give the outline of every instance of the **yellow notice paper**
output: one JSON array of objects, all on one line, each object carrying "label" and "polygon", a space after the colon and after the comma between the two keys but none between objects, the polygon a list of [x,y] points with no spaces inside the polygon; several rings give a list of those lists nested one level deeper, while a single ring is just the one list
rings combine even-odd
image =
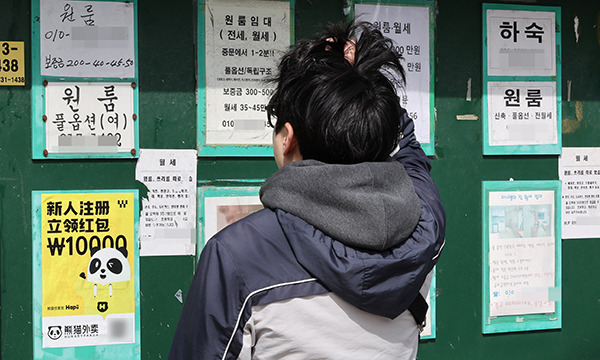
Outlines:
[{"label": "yellow notice paper", "polygon": [[25,86],[25,72],[24,49],[24,42],[20,41],[0,41],[0,86]]},{"label": "yellow notice paper", "polygon": [[135,219],[135,204],[134,193],[93,193],[50,193],[42,195],[42,317],[44,325],[44,347],[84,346],[134,342],[135,287],[134,260],[136,242],[134,229]]}]

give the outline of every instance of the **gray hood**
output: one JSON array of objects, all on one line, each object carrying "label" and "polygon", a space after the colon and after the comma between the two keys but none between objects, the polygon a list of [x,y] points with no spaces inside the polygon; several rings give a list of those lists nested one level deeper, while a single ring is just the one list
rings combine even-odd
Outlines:
[{"label": "gray hood", "polygon": [[384,250],[402,243],[411,235],[419,220],[421,212],[421,203],[414,190],[413,185],[404,168],[400,163],[393,161],[347,165],[327,164],[314,160],[303,160],[286,165],[268,179],[262,187],[260,193],[262,203],[268,208],[279,209],[298,217],[320,230],[328,236],[349,246],[377,250]]}]

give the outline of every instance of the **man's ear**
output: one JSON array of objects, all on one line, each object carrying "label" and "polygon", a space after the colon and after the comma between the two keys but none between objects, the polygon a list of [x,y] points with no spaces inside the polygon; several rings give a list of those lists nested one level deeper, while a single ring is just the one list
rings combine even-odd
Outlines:
[{"label": "man's ear", "polygon": [[291,123],[286,122],[279,132],[273,134],[273,146],[274,156],[278,166],[280,168],[292,162],[298,161],[303,159],[297,137]]},{"label": "man's ear", "polygon": [[297,151],[298,145],[297,139],[293,127],[288,121],[280,131],[284,131],[283,144],[283,155],[286,156],[290,155],[296,151]]}]

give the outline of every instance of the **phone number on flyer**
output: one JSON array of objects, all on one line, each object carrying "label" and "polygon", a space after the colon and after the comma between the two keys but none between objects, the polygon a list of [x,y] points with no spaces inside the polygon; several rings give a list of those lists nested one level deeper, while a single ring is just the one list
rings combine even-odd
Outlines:
[{"label": "phone number on flyer", "polygon": [[0,83],[20,83],[24,84],[25,82],[25,77],[12,77],[0,76]]}]

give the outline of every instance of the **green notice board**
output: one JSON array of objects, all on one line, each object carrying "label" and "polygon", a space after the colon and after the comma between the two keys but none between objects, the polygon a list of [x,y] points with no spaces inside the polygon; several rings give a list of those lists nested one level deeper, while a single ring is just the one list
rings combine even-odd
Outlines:
[{"label": "green notice board", "polygon": [[[481,182],[486,181],[542,181],[558,179],[558,155],[483,155],[482,0],[458,0],[435,2],[435,79],[435,155],[431,156],[432,172],[447,213],[446,245],[436,269],[436,339],[423,341],[419,348],[418,359],[544,359],[597,359],[598,353],[600,312],[597,255],[600,251],[600,239],[562,239],[562,325],[560,329],[482,335],[482,197]],[[135,158],[32,159],[32,67],[31,2],[16,0],[4,0],[0,12],[1,41],[23,41],[25,49],[25,86],[0,86],[0,355],[3,360],[30,359],[34,358],[32,231],[32,191],[89,191],[101,189],[140,189],[140,201],[145,195],[135,179]],[[197,2],[188,0],[175,3],[158,0],[138,1],[139,147],[146,149],[195,149],[197,145],[197,28]],[[597,118],[600,111],[600,51],[598,36],[600,3],[595,1],[566,2],[539,0],[535,5],[560,7],[562,57],[561,66],[562,123],[559,129],[564,147],[597,147],[600,134]],[[190,255],[140,258],[140,337],[142,359],[166,359],[182,305],[176,296],[181,289],[185,300],[197,260]],[[219,179],[265,179],[278,169],[271,157],[200,157],[197,167],[198,181],[213,181]],[[341,0],[295,2],[295,38],[307,37],[318,31],[320,24],[345,19],[345,2]]]}]

